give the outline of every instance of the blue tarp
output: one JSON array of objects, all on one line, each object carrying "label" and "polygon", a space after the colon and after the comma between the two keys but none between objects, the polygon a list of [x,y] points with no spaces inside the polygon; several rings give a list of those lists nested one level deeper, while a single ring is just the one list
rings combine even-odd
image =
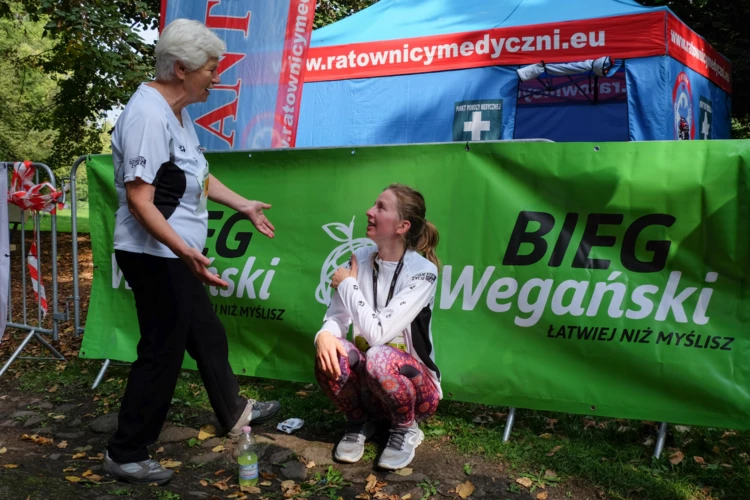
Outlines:
[{"label": "blue tarp", "polygon": [[[730,138],[730,96],[708,80],[667,56],[655,57],[625,60],[614,78],[599,78],[600,99],[592,104],[590,99],[555,99],[529,102],[515,73],[517,66],[489,67],[418,74],[308,83],[304,87],[298,130],[297,147],[340,146],[521,138],[545,138],[557,141],[611,141],[676,139],[673,93],[678,75],[684,72],[690,82],[689,107],[693,138]],[[668,11],[667,7],[647,8],[631,0],[480,0],[472,2],[440,0],[381,0],[372,6],[338,22],[313,32],[311,46],[320,47],[448,34],[497,28],[611,17],[657,11]],[[595,84],[579,82],[574,88],[564,77],[553,79],[554,89],[588,92]],[[601,89],[613,89],[615,85],[621,95],[616,99],[609,99]]]}]

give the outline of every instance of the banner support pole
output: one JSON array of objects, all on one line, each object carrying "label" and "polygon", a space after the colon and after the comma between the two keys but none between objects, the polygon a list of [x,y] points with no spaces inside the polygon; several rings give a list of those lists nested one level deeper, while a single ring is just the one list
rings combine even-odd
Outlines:
[{"label": "banner support pole", "polygon": [[662,422],[660,425],[658,437],[655,448],[654,454],[654,458],[659,458],[663,450],[665,443],[667,435],[668,425],[666,422]]},{"label": "banner support pole", "polygon": [[504,443],[509,441],[511,433],[515,418],[516,408],[511,407],[508,414],[504,431],[503,438]]},{"label": "banner support pole", "polygon": [[96,389],[97,387],[101,382],[111,362],[111,360],[110,359],[106,359],[103,364],[92,386],[92,390]]}]

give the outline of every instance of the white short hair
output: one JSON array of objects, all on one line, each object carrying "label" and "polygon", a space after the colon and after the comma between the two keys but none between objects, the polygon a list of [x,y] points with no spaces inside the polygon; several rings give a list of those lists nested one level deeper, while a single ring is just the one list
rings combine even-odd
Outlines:
[{"label": "white short hair", "polygon": [[171,81],[175,79],[174,65],[179,60],[191,71],[201,68],[211,57],[218,58],[226,51],[226,44],[215,34],[203,24],[198,21],[186,19],[176,19],[165,27],[155,46],[156,66],[156,79],[160,81]]}]

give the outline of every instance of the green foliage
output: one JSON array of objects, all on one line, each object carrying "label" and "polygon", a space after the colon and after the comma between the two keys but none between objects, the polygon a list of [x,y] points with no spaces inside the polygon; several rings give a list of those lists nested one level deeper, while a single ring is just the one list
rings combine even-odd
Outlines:
[{"label": "green foliage", "polygon": [[49,50],[51,45],[48,40],[42,39],[43,23],[25,23],[21,25],[15,20],[0,18],[0,147],[0,160],[13,161],[28,159],[43,161],[51,154],[57,132],[46,127],[43,118],[52,105],[56,90],[56,82],[43,72],[40,68],[25,64],[37,54]]},{"label": "green foliage", "polygon": [[314,28],[319,28],[338,21],[374,4],[378,0],[318,0],[316,7],[316,13],[314,21]]},{"label": "green foliage", "polygon": [[85,153],[97,153],[102,150],[100,135],[103,129],[105,112],[125,103],[139,83],[150,78],[153,71],[153,45],[145,43],[137,32],[158,26],[159,0],[136,1],[130,0],[93,0],[85,2],[76,2],[68,0],[20,0],[0,7],[0,14],[13,30],[26,31],[28,26],[37,29],[29,38],[41,44],[27,54],[12,61],[17,74],[40,72],[53,81],[56,88],[44,112],[37,115],[37,128],[60,131],[52,137],[52,148],[45,161],[54,169],[68,169],[75,157]]}]

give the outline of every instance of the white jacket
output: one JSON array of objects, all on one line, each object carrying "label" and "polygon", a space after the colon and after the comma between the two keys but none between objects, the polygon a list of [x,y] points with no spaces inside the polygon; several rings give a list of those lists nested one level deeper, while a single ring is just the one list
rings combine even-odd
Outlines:
[{"label": "white jacket", "polygon": [[408,352],[424,365],[435,384],[441,399],[440,372],[436,364],[431,329],[431,323],[437,285],[437,267],[415,251],[408,250],[404,256],[403,266],[396,284],[393,297],[386,307],[386,300],[398,262],[384,262],[378,258],[377,312],[373,306],[373,258],[377,250],[374,246],[355,251],[358,265],[358,275],[356,279],[352,277],[343,280],[334,294],[320,331],[328,331],[338,338],[346,339],[350,325],[354,324],[354,336],[362,336],[371,347],[391,343],[405,344]]}]

